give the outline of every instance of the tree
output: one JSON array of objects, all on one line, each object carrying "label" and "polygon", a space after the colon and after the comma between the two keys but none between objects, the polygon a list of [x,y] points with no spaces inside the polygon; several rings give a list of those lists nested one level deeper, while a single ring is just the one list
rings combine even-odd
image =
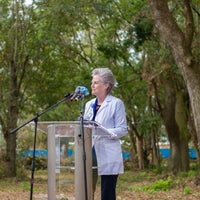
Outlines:
[{"label": "tree", "polygon": [[194,120],[195,128],[197,132],[198,136],[198,140],[200,140],[200,116],[199,112],[200,108],[200,70],[198,56],[199,52],[198,48],[199,34],[198,29],[195,30],[195,27],[198,27],[198,19],[196,22],[194,19],[195,11],[199,15],[198,10],[194,9],[196,5],[192,2],[188,0],[184,0],[183,2],[179,2],[179,8],[184,12],[184,16],[181,17],[184,18],[185,26],[181,27],[170,9],[170,5],[174,6],[172,2],[156,0],[148,0],[149,5],[154,19],[157,27],[163,40],[164,40],[169,47],[176,63],[182,75],[186,85],[189,94],[190,100],[190,104],[192,109],[192,113]]},{"label": "tree", "polygon": [[[1,109],[0,122],[2,126],[2,130],[6,143],[6,161],[5,174],[8,176],[15,176],[16,172],[15,160],[16,156],[16,134],[10,134],[9,131],[17,125],[17,120],[19,115],[20,107],[23,103],[24,99],[22,89],[22,81],[24,78],[25,73],[28,62],[27,45],[21,41],[26,41],[27,29],[21,23],[21,14],[19,10],[21,10],[21,6],[19,2],[14,2],[11,6],[11,12],[9,13],[6,6],[9,6],[9,2],[4,2],[3,6],[6,12],[2,13],[4,14],[1,19],[3,25],[1,30],[2,34],[1,42],[1,87],[1,101],[4,103]],[[7,23],[5,23],[5,18],[8,18]]]},{"label": "tree", "polygon": [[[159,35],[153,35],[153,23],[148,13],[143,10],[135,9],[132,12],[130,8],[142,7],[144,8],[145,6],[142,1],[138,2],[127,1],[125,2],[113,3],[112,9],[110,11],[111,15],[108,14],[101,18],[101,24],[103,28],[100,36],[105,39],[99,43],[98,50],[103,53],[106,58],[110,61],[111,67],[114,66],[127,69],[134,66],[133,62],[129,62],[131,55],[128,49],[134,49],[150,59],[154,58],[145,52],[147,47],[149,52],[151,51],[159,54],[155,58],[154,72],[159,68],[160,71],[155,75],[159,76],[159,72],[161,74],[162,84],[165,88],[166,93],[162,93],[163,89],[158,91],[162,94],[162,98],[170,101],[163,101],[163,105],[165,105],[160,111],[163,118],[170,137],[171,149],[172,155],[170,164],[172,169],[183,170],[187,170],[189,165],[188,160],[188,131],[184,126],[186,123],[187,118],[184,118],[185,122],[181,122],[180,111],[179,105],[180,103],[179,88],[175,86],[180,83],[171,79],[167,79],[169,75],[165,74],[163,78],[163,71],[168,70],[164,67],[171,65],[171,69],[175,64],[169,60],[168,64],[166,61],[170,55],[166,55],[159,59],[160,54],[167,54],[169,53],[163,49],[168,48],[167,45],[163,46],[160,52],[149,46],[141,46],[146,41],[155,39],[159,44]],[[181,29],[183,26],[183,17],[180,16],[181,11],[178,7],[174,7],[177,9],[173,9],[174,18],[181,22],[179,25]],[[123,8],[127,8],[126,3],[129,4],[128,8],[131,12],[124,12]],[[130,127],[132,127],[131,121],[134,117],[134,113],[130,114]],[[133,101],[129,109],[133,110],[133,106],[134,102]],[[182,110],[187,110],[187,106],[185,103],[185,107],[182,107]],[[112,38],[110,43],[107,34]],[[166,18],[162,16],[166,24],[167,22]],[[170,125],[175,128],[171,130]],[[171,87],[166,81],[170,82]],[[162,58],[166,60],[163,63]],[[198,51],[197,47],[194,52]],[[160,64],[160,68],[156,66]],[[129,89],[127,92],[133,91]],[[142,136],[140,141],[143,141]],[[128,102],[126,106],[129,107]],[[173,135],[174,131],[177,133]],[[145,62],[148,62],[147,58]],[[119,69],[114,71],[120,71]],[[197,76],[199,74],[197,70]],[[141,75],[137,76],[141,78]],[[171,97],[171,103],[169,97]],[[140,69],[142,72],[142,67]]]},{"label": "tree", "polygon": [[[164,91],[165,95],[161,96],[159,92],[155,92],[155,97],[157,102],[159,113],[160,111],[165,126],[167,131],[168,138],[170,143],[170,150],[169,167],[170,171],[176,173],[182,171],[187,171],[189,168],[189,156],[188,145],[189,137],[188,130],[186,126],[187,122],[187,117],[184,118],[186,112],[182,112],[188,108],[183,104],[182,106],[181,102],[186,102],[182,101],[181,97],[182,91],[177,89],[178,82],[173,74],[173,71],[169,70],[164,73],[168,73],[168,76],[164,75],[160,75],[160,82],[162,82],[162,87],[164,87]],[[156,86],[154,81],[155,91],[158,91],[159,85]],[[159,88],[160,92],[161,94],[161,90]]]},{"label": "tree", "polygon": [[[40,7],[35,4],[27,7],[24,3],[24,1],[3,1],[1,10],[2,14],[0,19],[1,21],[0,38],[1,36],[0,61],[1,65],[0,72],[0,99],[2,103],[0,117],[0,122],[6,143],[6,165],[4,174],[11,177],[16,175],[16,167],[15,163],[16,159],[16,141],[18,133],[10,134],[10,131],[17,127],[18,123],[22,123],[22,119],[28,119],[24,116],[28,113],[29,117],[33,112],[33,115],[55,103],[66,95],[66,85],[69,92],[74,90],[74,82],[68,77],[76,77],[80,84],[85,77],[76,76],[79,72],[78,68],[80,63],[75,60],[77,59],[66,60],[66,54],[70,52],[65,50],[65,54],[63,55],[63,47],[59,36],[61,35],[62,29],[53,28],[55,23],[53,14],[51,19],[48,13],[52,10],[47,6],[39,3]],[[78,115],[77,111],[67,112],[65,104],[59,114],[52,113],[48,113],[48,117],[44,118],[50,120],[67,119],[66,115],[71,119],[77,119]],[[74,58],[75,53],[70,57]],[[66,25],[61,24],[61,28]],[[76,62],[77,67],[73,67]],[[76,46],[74,44],[74,52]],[[52,31],[50,33],[48,28]]]}]

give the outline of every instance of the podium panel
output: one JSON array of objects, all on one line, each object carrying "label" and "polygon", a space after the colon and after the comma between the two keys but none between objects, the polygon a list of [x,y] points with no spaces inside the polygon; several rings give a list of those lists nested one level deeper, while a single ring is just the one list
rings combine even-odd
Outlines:
[{"label": "podium panel", "polygon": [[[48,149],[48,200],[53,200],[62,198],[64,199],[87,200],[93,200],[92,181],[92,154],[91,150],[92,148],[91,129],[87,127],[84,127],[84,142],[83,139],[80,122],[78,121],[72,121],[74,122],[56,123],[47,123]],[[87,185],[84,184],[87,183]]]}]

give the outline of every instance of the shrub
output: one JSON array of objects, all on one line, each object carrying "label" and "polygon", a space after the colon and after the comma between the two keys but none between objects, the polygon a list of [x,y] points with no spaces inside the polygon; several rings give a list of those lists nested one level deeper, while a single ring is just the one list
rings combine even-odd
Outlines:
[{"label": "shrub", "polygon": [[169,177],[165,180],[163,180],[161,179],[157,181],[153,184],[152,184],[149,186],[145,186],[144,190],[147,191],[152,191],[150,192],[159,191],[169,191],[171,187],[173,182],[171,178]]}]

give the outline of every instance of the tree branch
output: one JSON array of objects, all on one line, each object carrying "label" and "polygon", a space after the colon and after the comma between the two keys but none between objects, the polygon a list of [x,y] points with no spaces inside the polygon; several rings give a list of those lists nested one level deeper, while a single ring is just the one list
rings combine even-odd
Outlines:
[{"label": "tree branch", "polygon": [[187,48],[190,48],[191,47],[192,39],[193,41],[194,26],[194,22],[191,8],[190,3],[190,1],[189,0],[185,0],[183,1],[184,5],[184,8],[186,20],[186,31],[185,36],[186,44]]}]

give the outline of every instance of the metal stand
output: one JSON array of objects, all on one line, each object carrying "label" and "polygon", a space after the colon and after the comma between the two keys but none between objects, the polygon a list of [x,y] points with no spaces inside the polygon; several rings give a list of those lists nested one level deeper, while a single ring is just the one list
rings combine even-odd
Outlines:
[{"label": "metal stand", "polygon": [[82,138],[83,150],[83,161],[84,171],[84,175],[85,191],[85,200],[88,200],[88,194],[87,183],[87,179],[86,164],[86,158],[85,143],[84,128],[83,116],[84,104],[84,98],[83,96],[82,101],[80,115],[80,123],[81,131],[80,138]]},{"label": "metal stand", "polygon": [[38,122],[38,118],[44,114],[60,104],[68,99],[72,97],[72,94],[68,94],[66,95],[65,95],[64,99],[63,99],[50,107],[39,114],[37,114],[31,119],[25,123],[18,127],[14,129],[10,132],[12,134],[16,132],[23,127],[33,121],[34,121],[35,124],[34,139],[33,153],[31,169],[32,173],[31,174],[31,180],[30,185],[31,183],[30,196],[30,200],[32,200],[33,196],[33,188],[34,180],[35,164],[35,154],[36,142],[37,128]]}]

